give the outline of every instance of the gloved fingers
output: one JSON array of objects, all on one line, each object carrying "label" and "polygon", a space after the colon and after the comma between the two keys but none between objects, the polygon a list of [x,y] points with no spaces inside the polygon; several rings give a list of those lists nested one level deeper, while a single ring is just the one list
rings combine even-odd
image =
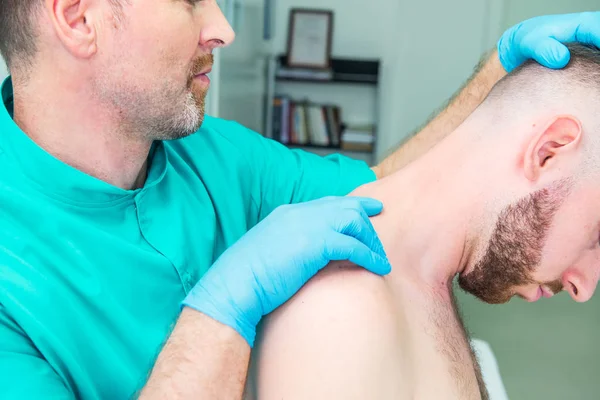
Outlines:
[{"label": "gloved fingers", "polygon": [[503,34],[497,44],[498,55],[501,63],[505,70],[509,73],[524,62],[527,60],[520,50],[515,50],[517,41],[516,39],[516,35],[522,27],[522,23],[512,27]]},{"label": "gloved fingers", "polygon": [[355,210],[361,210],[365,212],[368,216],[373,216],[378,214],[382,211],[383,207],[382,202],[376,199],[367,197],[347,196],[342,200],[343,202],[342,207],[347,208],[351,208]]},{"label": "gloved fingers", "polygon": [[382,257],[386,257],[384,249],[370,220],[366,212],[362,209],[345,209],[340,215],[341,220],[338,224],[339,227],[338,232],[348,236],[354,237],[376,253]]},{"label": "gloved fingers", "polygon": [[600,49],[600,12],[590,12],[586,13],[583,13],[582,20],[579,27],[576,31],[575,40],[579,42],[594,46]]},{"label": "gloved fingers", "polygon": [[347,260],[367,270],[379,275],[387,275],[391,270],[391,265],[387,259],[376,253],[363,243],[353,237],[341,234],[338,234],[328,238],[325,253],[326,258],[333,261]]},{"label": "gloved fingers", "polygon": [[530,58],[542,65],[549,68],[558,69],[565,67],[568,63],[570,59],[570,53],[567,47],[559,41],[550,37],[546,37],[544,38],[539,38],[535,40],[535,44],[530,46],[525,46],[524,51],[525,58]]}]

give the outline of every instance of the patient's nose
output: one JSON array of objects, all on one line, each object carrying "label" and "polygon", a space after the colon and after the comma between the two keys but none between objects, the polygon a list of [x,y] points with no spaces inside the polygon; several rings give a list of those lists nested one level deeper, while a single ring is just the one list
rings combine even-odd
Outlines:
[{"label": "patient's nose", "polygon": [[598,281],[598,277],[586,276],[591,274],[587,274],[574,270],[566,272],[563,276],[562,280],[564,288],[576,302],[586,302],[592,297],[595,291]]}]

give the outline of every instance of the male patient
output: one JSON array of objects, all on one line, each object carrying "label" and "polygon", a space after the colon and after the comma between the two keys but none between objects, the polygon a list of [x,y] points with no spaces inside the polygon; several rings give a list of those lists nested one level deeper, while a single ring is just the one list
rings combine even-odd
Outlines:
[{"label": "male patient", "polygon": [[600,51],[571,44],[571,62],[565,70],[549,70],[531,62],[501,80],[477,110],[449,137],[420,159],[388,178],[360,187],[351,194],[379,198],[385,206],[383,214],[371,219],[393,267],[391,275],[381,278],[343,263],[332,263],[266,320],[253,358],[253,393],[259,400],[332,399],[467,399],[487,397],[453,299],[451,281],[458,274],[460,287],[487,303],[505,303],[515,294],[531,302],[567,290],[575,301],[588,301],[595,289],[600,273]]}]

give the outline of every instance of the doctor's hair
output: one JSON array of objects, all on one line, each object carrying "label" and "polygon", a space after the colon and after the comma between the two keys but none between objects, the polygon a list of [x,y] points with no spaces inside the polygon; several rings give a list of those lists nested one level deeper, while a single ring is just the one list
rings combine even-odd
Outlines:
[{"label": "doctor's hair", "polygon": [[[43,10],[44,5],[42,0],[0,0],[0,54],[4,59],[12,74],[13,69],[25,69],[30,68],[37,51],[37,40],[39,36],[38,20]],[[121,21],[122,13],[122,4],[130,0],[106,0],[114,11],[117,22]]]}]

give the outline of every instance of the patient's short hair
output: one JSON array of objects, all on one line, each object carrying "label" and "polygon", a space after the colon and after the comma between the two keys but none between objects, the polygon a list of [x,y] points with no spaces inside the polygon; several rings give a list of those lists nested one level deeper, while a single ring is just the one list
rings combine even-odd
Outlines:
[{"label": "patient's short hair", "polygon": [[499,81],[494,87],[486,99],[487,102],[498,102],[529,103],[532,107],[536,104],[544,105],[551,104],[563,104],[576,103],[582,100],[592,101],[600,99],[600,50],[594,47],[576,43],[565,44],[570,52],[570,60],[566,67],[561,69],[555,69],[547,68],[532,60],[526,62]]}]

